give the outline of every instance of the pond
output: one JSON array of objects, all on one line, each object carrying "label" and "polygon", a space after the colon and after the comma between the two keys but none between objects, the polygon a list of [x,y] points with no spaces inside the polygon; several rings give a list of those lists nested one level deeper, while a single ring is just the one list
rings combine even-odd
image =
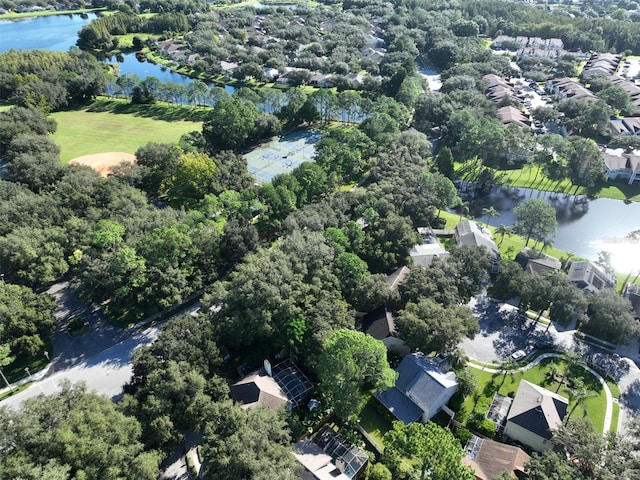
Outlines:
[{"label": "pond", "polygon": [[[640,203],[636,202],[627,204],[622,201],[602,198],[590,200],[583,196],[576,196],[523,188],[493,186],[489,191],[478,194],[470,203],[470,215],[483,222],[489,221],[494,226],[501,224],[511,226],[515,221],[513,210],[518,204],[532,198],[542,198],[556,209],[558,228],[553,246],[581,257],[596,259],[599,251],[609,251],[612,255],[612,262],[615,269],[622,272],[636,271],[640,270],[640,243],[625,242],[625,236],[631,232],[640,228]],[[482,209],[494,207],[501,215],[490,220],[482,214]]]}]

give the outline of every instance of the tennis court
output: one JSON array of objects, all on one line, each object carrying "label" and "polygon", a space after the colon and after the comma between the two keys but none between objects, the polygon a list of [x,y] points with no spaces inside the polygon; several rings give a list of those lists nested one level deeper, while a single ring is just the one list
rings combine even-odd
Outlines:
[{"label": "tennis court", "polygon": [[269,182],[277,174],[288,173],[305,161],[313,161],[315,153],[315,144],[323,136],[318,130],[300,129],[281,136],[263,145],[244,155],[247,162],[249,173],[255,178],[258,183]]}]

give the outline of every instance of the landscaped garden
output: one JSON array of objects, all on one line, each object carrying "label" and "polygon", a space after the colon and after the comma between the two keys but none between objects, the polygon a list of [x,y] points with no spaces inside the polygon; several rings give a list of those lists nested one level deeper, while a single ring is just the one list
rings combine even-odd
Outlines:
[{"label": "landscaped garden", "polygon": [[[522,372],[491,373],[477,368],[470,368],[479,383],[477,393],[466,398],[455,417],[464,424],[475,413],[479,412],[486,414],[495,394],[513,397],[521,380],[525,380],[559,394],[570,400],[567,415],[574,419],[583,418],[588,418],[594,426],[597,431],[603,432],[606,407],[606,398],[604,390],[598,379],[579,365],[570,365],[566,359],[550,358],[543,360],[532,368]],[[617,417],[614,410],[614,418],[611,427],[612,432],[617,429]],[[580,399],[585,394],[590,396]]]}]

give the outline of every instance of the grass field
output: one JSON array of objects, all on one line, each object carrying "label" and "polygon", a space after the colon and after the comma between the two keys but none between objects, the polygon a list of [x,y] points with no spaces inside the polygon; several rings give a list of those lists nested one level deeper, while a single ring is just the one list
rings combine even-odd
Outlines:
[{"label": "grass field", "polygon": [[105,6],[98,8],[89,8],[66,10],[48,10],[33,12],[27,12],[23,13],[11,12],[4,14],[0,14],[0,20],[13,20],[20,19],[43,16],[77,14],[97,12],[106,10]]},{"label": "grass field", "polygon": [[103,152],[120,151],[134,154],[138,148],[150,142],[172,143],[177,142],[182,134],[201,129],[201,122],[197,122],[185,120],[165,120],[133,113],[115,113],[111,111],[90,111],[86,109],[52,113],[51,117],[57,122],[57,130],[53,136],[53,140],[61,149],[61,160],[65,163],[72,159],[80,156]]},{"label": "grass field", "polygon": [[[498,170],[496,174],[496,183],[501,185],[573,194],[593,194],[585,188],[575,185],[567,179],[559,182],[548,179],[543,173],[541,168],[536,165],[530,166],[526,165],[519,169]],[[612,182],[603,182],[595,194],[596,197],[633,201],[640,201],[640,188],[636,185],[629,185],[624,182]],[[479,160],[463,162],[456,162],[455,166],[456,178],[468,181],[475,181],[482,165]]]}]

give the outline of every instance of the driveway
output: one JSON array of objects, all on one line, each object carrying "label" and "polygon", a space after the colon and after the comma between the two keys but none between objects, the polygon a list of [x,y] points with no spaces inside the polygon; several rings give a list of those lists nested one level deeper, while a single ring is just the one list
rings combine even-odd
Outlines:
[{"label": "driveway", "polygon": [[[72,291],[70,282],[66,281],[54,284],[46,292],[55,298],[57,305],[54,314],[57,325],[57,329],[52,338],[53,348],[53,355],[51,359],[50,372],[61,371],[92,357],[125,339],[128,335],[126,329],[120,329],[110,324],[98,308],[87,304],[79,300]],[[79,337],[73,337],[67,333],[66,328],[67,323],[76,316],[86,319],[91,327],[88,333]]]}]

